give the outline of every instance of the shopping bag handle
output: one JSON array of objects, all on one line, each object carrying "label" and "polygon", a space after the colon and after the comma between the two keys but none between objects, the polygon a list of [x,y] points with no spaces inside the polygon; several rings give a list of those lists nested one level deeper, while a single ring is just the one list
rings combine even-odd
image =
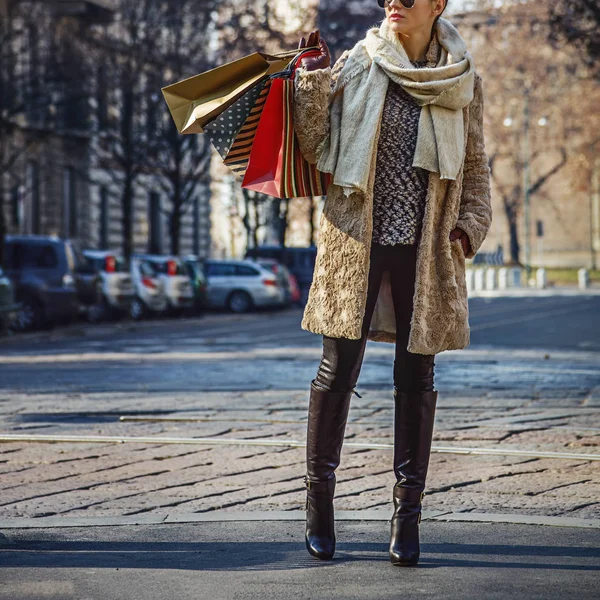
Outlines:
[{"label": "shopping bag handle", "polygon": [[305,47],[300,49],[296,49],[284,51],[277,53],[272,54],[272,56],[280,58],[295,57],[299,53],[307,50],[320,49],[320,46],[316,45],[316,46]]},{"label": "shopping bag handle", "polygon": [[278,77],[287,78],[292,78],[296,67],[296,64],[301,57],[305,54],[311,53],[316,54],[320,53],[320,46],[312,46],[300,49],[300,51],[294,50],[295,54],[292,59],[288,64],[285,69],[279,72],[271,74],[268,76],[270,79]]}]

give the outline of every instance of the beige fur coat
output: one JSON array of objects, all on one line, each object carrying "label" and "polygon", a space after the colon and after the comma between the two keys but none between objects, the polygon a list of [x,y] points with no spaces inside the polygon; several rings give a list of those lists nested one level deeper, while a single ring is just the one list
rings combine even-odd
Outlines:
[{"label": "beige fur coat", "polygon": [[[465,258],[473,258],[486,236],[492,220],[490,200],[490,171],[483,138],[483,94],[481,77],[475,72],[474,99],[464,108],[466,152],[463,164],[455,180],[440,179],[438,173],[430,172],[422,230],[417,251],[417,269],[411,326],[407,349],[411,353],[434,354],[446,350],[466,348],[470,342],[467,293],[465,274]],[[314,275],[301,325],[304,330],[333,337],[360,338],[366,303],[372,230],[373,189],[375,166],[374,154],[367,194],[356,193],[346,198],[339,186],[330,185],[321,216]],[[304,157],[312,164],[316,164],[320,145],[329,133],[329,101],[334,85],[348,54],[347,49],[333,66],[309,72],[299,67],[295,75],[294,120],[297,139]],[[369,340],[396,343],[396,329],[389,274],[387,270],[383,277],[368,334]],[[465,257],[460,240],[450,241],[449,234],[457,226],[469,236],[472,251]],[[376,140],[381,132],[378,125]]]}]

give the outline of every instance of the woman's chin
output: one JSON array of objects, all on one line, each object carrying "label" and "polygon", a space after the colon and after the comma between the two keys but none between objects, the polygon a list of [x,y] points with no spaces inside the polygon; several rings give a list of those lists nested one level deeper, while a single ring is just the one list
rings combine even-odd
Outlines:
[{"label": "woman's chin", "polygon": [[401,19],[400,21],[396,20],[389,20],[389,29],[394,32],[401,32],[406,31],[405,23]]}]

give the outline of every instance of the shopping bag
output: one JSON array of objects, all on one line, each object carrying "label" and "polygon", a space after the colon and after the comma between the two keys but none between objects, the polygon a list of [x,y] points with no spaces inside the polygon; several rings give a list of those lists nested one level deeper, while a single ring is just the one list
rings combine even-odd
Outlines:
[{"label": "shopping bag", "polygon": [[162,92],[177,129],[181,134],[202,133],[204,125],[220,114],[257,83],[265,75],[280,72],[298,52],[298,49],[274,54],[257,52],[162,88]]},{"label": "shopping bag", "polygon": [[205,125],[204,132],[217,151],[221,156],[228,167],[237,174],[243,175],[247,165],[254,137],[272,80],[268,77],[263,77],[258,83],[239,99],[212,121]]},{"label": "shopping bag", "polygon": [[312,164],[305,160],[301,153],[294,130],[292,117],[293,113],[294,81],[292,69],[291,77],[289,71],[283,75],[273,75],[265,104],[255,133],[247,166],[241,187],[279,198],[288,198],[324,195],[331,181],[331,174],[321,172]]},{"label": "shopping bag", "polygon": [[289,62],[284,70],[278,73],[264,76],[251,88],[218,116],[204,126],[204,132],[223,159],[225,164],[235,173],[243,177],[247,166],[253,143],[254,137],[269,90],[274,77],[293,77],[294,72],[301,57],[319,52],[311,48],[298,50],[293,59]]}]

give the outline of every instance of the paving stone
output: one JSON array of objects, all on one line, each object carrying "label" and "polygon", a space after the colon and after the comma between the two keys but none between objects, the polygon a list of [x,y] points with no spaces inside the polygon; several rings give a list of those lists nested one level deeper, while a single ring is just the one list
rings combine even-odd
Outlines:
[{"label": "paving stone", "polygon": [[[234,439],[305,440],[310,375],[314,375],[321,349],[317,339],[287,344],[298,335],[293,318],[282,322],[280,343],[262,338],[264,322],[240,320],[223,321],[217,328],[222,345],[217,348],[196,332],[173,335],[167,329],[121,330],[115,340],[107,333],[98,340],[53,338],[49,341],[10,346],[10,364],[0,366],[0,430],[7,432],[89,436],[94,435]],[[251,445],[115,444],[81,442],[76,444],[0,443],[0,518],[58,514],[71,516],[158,515],[224,510],[303,510],[305,449]],[[600,356],[593,352],[551,351],[547,359],[541,351],[472,348],[437,356],[436,380],[439,391],[433,446],[596,453],[600,442],[599,377]],[[575,459],[564,460],[498,455],[443,454],[432,452],[426,493],[426,508],[445,511],[496,512],[598,518],[599,462]],[[393,443],[394,407],[390,377],[394,356],[393,346],[369,344],[357,389],[363,398],[353,396],[346,434],[346,442]],[[392,450],[344,447],[338,475],[336,510],[391,509]],[[226,345],[242,322],[247,344]],[[153,421],[119,421],[121,415],[159,417]],[[195,418],[187,421],[161,421],[168,416]],[[98,376],[111,367],[111,380]]]}]

